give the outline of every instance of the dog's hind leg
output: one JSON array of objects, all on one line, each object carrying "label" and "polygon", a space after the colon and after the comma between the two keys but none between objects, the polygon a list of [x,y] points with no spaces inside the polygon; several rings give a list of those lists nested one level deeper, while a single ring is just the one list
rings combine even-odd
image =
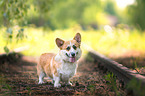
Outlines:
[{"label": "dog's hind leg", "polygon": [[48,79],[53,81],[50,83],[54,84],[55,80],[54,82],[54,79],[48,76]]},{"label": "dog's hind leg", "polygon": [[43,80],[45,76],[45,73],[43,72],[41,72],[39,76],[39,83],[37,84],[43,84],[45,82]]},{"label": "dog's hind leg", "polygon": [[44,71],[42,69],[40,65],[37,65],[37,72],[39,79],[38,85],[39,84],[45,83],[43,81],[43,80],[46,75]]},{"label": "dog's hind leg", "polygon": [[56,88],[61,87],[60,80],[60,78],[58,74],[56,73],[57,74],[53,74],[54,86],[54,87],[58,87]]}]

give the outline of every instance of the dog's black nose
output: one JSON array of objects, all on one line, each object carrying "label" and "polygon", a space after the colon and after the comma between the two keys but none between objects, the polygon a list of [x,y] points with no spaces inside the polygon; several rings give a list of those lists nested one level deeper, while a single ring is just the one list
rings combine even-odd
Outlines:
[{"label": "dog's black nose", "polygon": [[75,53],[71,52],[71,56],[74,57],[75,55]]}]

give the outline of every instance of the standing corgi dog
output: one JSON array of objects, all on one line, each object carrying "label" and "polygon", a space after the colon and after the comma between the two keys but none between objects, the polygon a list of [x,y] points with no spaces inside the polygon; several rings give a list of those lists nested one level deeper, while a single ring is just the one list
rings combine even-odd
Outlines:
[{"label": "standing corgi dog", "polygon": [[67,41],[61,40],[63,39],[56,38],[56,44],[59,48],[60,50],[58,54],[49,53],[45,53],[40,56],[40,59],[38,64],[37,65],[37,72],[39,79],[39,84],[45,83],[43,81],[43,78],[47,76],[48,77],[52,80],[52,83],[54,83],[54,87],[61,87],[60,81],[65,83],[67,85],[72,85],[69,80],[70,80],[71,76],[72,78],[76,72],[77,68],[77,61],[81,56],[81,52],[82,54],[80,47],[81,41],[81,37],[80,33],[77,33],[73,39],[74,40]]}]

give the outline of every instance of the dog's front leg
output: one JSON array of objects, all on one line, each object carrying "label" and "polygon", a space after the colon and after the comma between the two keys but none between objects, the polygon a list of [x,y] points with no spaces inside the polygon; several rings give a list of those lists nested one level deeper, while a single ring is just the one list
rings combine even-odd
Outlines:
[{"label": "dog's front leg", "polygon": [[71,87],[72,83],[68,80],[70,79],[69,76],[65,75],[61,75],[61,77],[62,81],[66,84],[64,85],[70,85]]},{"label": "dog's front leg", "polygon": [[54,82],[55,80],[54,87],[61,87],[60,81],[60,77],[58,76],[54,76]]},{"label": "dog's front leg", "polygon": [[72,84],[69,80],[67,84],[68,85],[72,86]]},{"label": "dog's front leg", "polygon": [[65,82],[66,85],[72,86],[72,84],[69,80],[69,78],[67,78],[67,80]]}]

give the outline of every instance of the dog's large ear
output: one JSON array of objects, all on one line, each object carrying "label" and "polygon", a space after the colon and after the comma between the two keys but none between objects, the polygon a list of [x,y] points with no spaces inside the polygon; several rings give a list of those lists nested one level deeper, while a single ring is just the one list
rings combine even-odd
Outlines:
[{"label": "dog's large ear", "polygon": [[81,37],[80,33],[77,33],[73,39],[77,41],[79,43],[81,43]]},{"label": "dog's large ear", "polygon": [[56,38],[56,42],[57,46],[61,49],[62,45],[64,44],[64,40],[60,39],[61,38]]}]

